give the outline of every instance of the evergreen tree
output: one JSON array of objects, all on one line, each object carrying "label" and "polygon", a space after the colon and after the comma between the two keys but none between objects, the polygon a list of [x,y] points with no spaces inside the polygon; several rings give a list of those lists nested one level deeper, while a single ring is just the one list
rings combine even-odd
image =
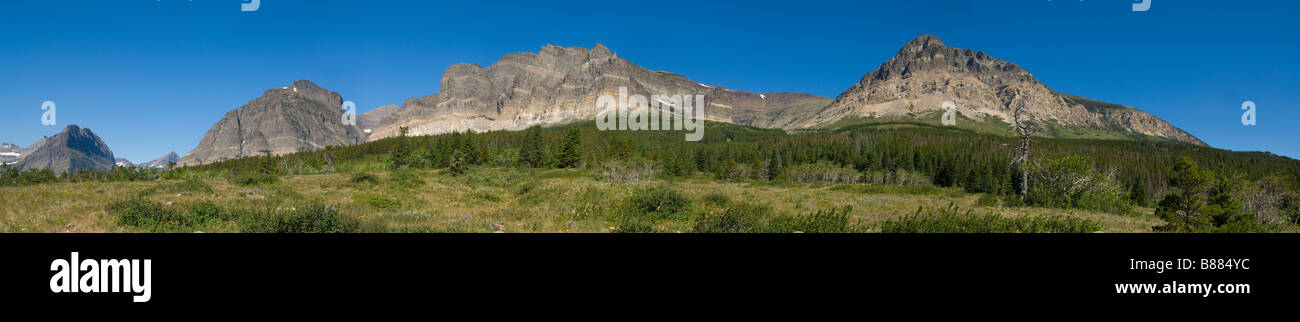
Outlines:
[{"label": "evergreen tree", "polygon": [[408,127],[400,127],[398,141],[397,145],[390,156],[390,167],[393,169],[398,169],[410,167],[411,155],[411,148],[407,142]]},{"label": "evergreen tree", "polygon": [[770,161],[769,166],[767,173],[768,177],[767,180],[773,180],[779,177],[779,176],[784,169],[782,157],[774,151],[769,158]]},{"label": "evergreen tree", "polygon": [[459,176],[465,173],[467,165],[465,153],[460,150],[455,150],[448,159],[449,161],[448,173],[454,176]]},{"label": "evergreen tree", "polygon": [[1188,158],[1184,157],[1178,159],[1174,166],[1173,173],[1169,180],[1170,187],[1177,190],[1173,193],[1166,195],[1160,202],[1154,213],[1169,223],[1165,229],[1184,232],[1192,232],[1211,226],[1210,218],[1202,211],[1206,204],[1205,195],[1208,191],[1210,185],[1211,175],[1208,171],[1201,170],[1198,164]]},{"label": "evergreen tree", "polygon": [[545,140],[540,126],[534,126],[527,129],[523,140],[520,152],[520,161],[523,166],[533,168],[538,168],[543,166],[545,161]]},{"label": "evergreen tree", "polygon": [[566,134],[561,146],[561,149],[556,161],[557,167],[564,168],[568,168],[577,167],[581,160],[580,131],[576,128],[571,128]]}]

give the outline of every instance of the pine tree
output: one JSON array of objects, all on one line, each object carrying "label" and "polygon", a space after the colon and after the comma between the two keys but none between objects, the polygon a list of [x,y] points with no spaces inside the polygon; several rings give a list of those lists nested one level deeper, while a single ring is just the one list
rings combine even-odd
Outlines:
[{"label": "pine tree", "polygon": [[568,168],[577,167],[581,160],[580,132],[576,127],[567,132],[561,147],[560,154],[557,156],[556,165],[561,168]]},{"label": "pine tree", "polygon": [[526,130],[525,136],[523,140],[520,152],[520,161],[523,166],[534,168],[542,167],[545,161],[545,143],[540,126],[534,126]]},{"label": "pine tree", "polygon": [[769,159],[770,161],[767,173],[768,175],[768,180],[773,180],[779,177],[779,176],[784,169],[782,157],[774,151],[771,155]]},{"label": "pine tree", "polygon": [[449,158],[449,162],[448,173],[454,176],[459,176],[465,173],[467,165],[465,153],[460,150],[455,150]]},{"label": "pine tree", "polygon": [[409,167],[411,155],[411,147],[408,145],[406,136],[408,132],[407,127],[400,127],[399,132],[398,143],[390,156],[391,169],[399,169]]},{"label": "pine tree", "polygon": [[1164,197],[1155,210],[1155,214],[1170,223],[1166,229],[1184,232],[1193,232],[1211,225],[1210,219],[1203,211],[1206,201],[1205,194],[1209,191],[1211,176],[1209,172],[1200,169],[1197,163],[1186,157],[1182,157],[1175,162],[1173,174],[1169,180],[1169,185],[1177,191]]}]

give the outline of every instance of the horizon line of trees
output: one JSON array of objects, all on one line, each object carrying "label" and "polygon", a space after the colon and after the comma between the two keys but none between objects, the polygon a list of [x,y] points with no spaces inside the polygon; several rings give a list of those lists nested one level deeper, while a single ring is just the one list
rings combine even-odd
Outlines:
[{"label": "horizon line of trees", "polygon": [[343,171],[360,167],[387,168],[448,169],[453,176],[464,172],[465,167],[483,165],[502,167],[537,168],[647,168],[661,176],[678,177],[706,174],[720,180],[776,180],[860,183],[930,184],[1005,197],[1016,195],[1024,187],[1021,177],[1031,180],[1022,202],[1038,205],[1123,212],[1133,206],[1158,207],[1168,195],[1186,193],[1181,179],[1189,169],[1183,160],[1197,164],[1197,168],[1239,182],[1230,194],[1243,203],[1239,208],[1257,213],[1263,221],[1293,221],[1294,196],[1300,185],[1300,161],[1264,153],[1235,152],[1170,142],[1029,138],[1034,148],[1028,162],[1016,162],[1024,144],[1022,137],[1005,137],[951,129],[919,128],[859,128],[847,131],[788,134],[784,132],[711,122],[702,141],[687,142],[675,131],[599,131],[587,121],[553,128],[535,127],[522,131],[465,132],[413,137],[404,135],[351,146],[330,146],[322,149],[277,156],[267,155],[163,171],[163,177],[193,173],[228,176],[243,173],[304,174]]}]

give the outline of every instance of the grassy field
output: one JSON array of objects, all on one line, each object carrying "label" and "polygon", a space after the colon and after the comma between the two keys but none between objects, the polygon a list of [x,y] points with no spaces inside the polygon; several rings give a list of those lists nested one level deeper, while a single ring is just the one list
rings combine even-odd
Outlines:
[{"label": "grassy field", "polygon": [[[196,177],[183,180],[113,183],[58,183],[0,189],[0,232],[229,232],[256,231],[258,216],[272,217],[321,204],[356,225],[356,232],[584,232],[650,231],[655,232],[712,232],[709,227],[759,227],[787,219],[843,208],[853,232],[879,232],[887,222],[943,209],[958,209],[957,216],[999,215],[1006,218],[1075,218],[1093,222],[1104,232],[1146,232],[1165,223],[1151,215],[1151,209],[1139,209],[1136,214],[1112,214],[1089,211],[997,206],[981,201],[981,195],[964,193],[958,188],[942,188],[926,185],[911,186],[858,184],[852,185],[766,181],[728,182],[701,176],[663,180],[622,181],[602,178],[596,171],[566,169],[522,170],[514,168],[474,167],[461,176],[451,176],[443,170],[418,170],[353,172],[284,176],[271,183],[239,185],[220,177]],[[165,218],[150,226],[124,220],[125,207],[111,208],[112,203],[131,200],[160,208],[142,208],[145,216],[174,211],[178,215]],[[222,210],[224,214],[189,220],[204,213],[198,205]],[[773,231],[754,228],[748,232]]]}]

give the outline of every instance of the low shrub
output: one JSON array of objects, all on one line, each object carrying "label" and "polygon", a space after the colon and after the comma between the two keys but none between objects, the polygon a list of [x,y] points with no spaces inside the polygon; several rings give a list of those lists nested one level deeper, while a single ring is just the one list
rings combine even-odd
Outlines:
[{"label": "low shrub", "polygon": [[248,222],[243,231],[251,233],[349,233],[362,231],[362,226],[359,220],[342,215],[336,207],[318,204],[314,204],[303,207],[280,211],[267,216],[261,216],[257,218],[249,218]]},{"label": "low shrub", "polygon": [[230,183],[242,186],[250,186],[266,184],[273,184],[278,182],[279,177],[273,174],[257,173],[248,173],[234,176],[230,178]]},{"label": "low shrub", "polygon": [[961,212],[955,204],[936,212],[926,214],[921,208],[913,215],[886,221],[882,226],[882,232],[887,233],[1089,233],[1101,230],[1100,223],[1090,220],[1064,216],[1049,216],[1006,218],[996,214],[982,215],[974,215],[969,211]]},{"label": "low shrub", "polygon": [[370,173],[366,172],[356,172],[349,180],[349,182],[357,184],[375,184],[379,181],[378,177]]},{"label": "low shrub", "polygon": [[844,207],[797,216],[788,216],[778,217],[769,222],[766,228],[766,232],[781,233],[791,233],[795,232],[812,233],[849,233],[858,231],[858,228],[851,224],[850,220],[851,206]]},{"label": "low shrub", "polygon": [[150,232],[187,232],[201,227],[209,223],[221,220],[229,220],[231,216],[227,211],[210,202],[204,202],[182,205],[165,205],[155,202],[138,198],[113,202],[108,205],[110,215],[115,216],[117,225],[140,228]]},{"label": "low shrub", "polygon": [[380,210],[393,210],[400,207],[400,202],[399,202],[393,198],[380,194],[362,193],[354,196],[354,200],[359,203]]},{"label": "low shrub", "polygon": [[718,212],[707,214],[697,220],[692,230],[694,233],[740,233],[759,232],[761,228],[761,220],[771,213],[771,207],[755,205],[746,203],[734,203],[730,207]]},{"label": "low shrub", "polygon": [[642,160],[630,160],[626,161],[616,160],[602,164],[600,175],[601,179],[609,181],[630,182],[636,182],[653,178],[657,171],[654,163]]},{"label": "low shrub", "polygon": [[661,219],[668,218],[684,211],[690,206],[691,201],[675,188],[668,185],[656,185],[634,191],[633,195],[626,201],[629,212],[636,215],[647,215],[654,218]]}]

